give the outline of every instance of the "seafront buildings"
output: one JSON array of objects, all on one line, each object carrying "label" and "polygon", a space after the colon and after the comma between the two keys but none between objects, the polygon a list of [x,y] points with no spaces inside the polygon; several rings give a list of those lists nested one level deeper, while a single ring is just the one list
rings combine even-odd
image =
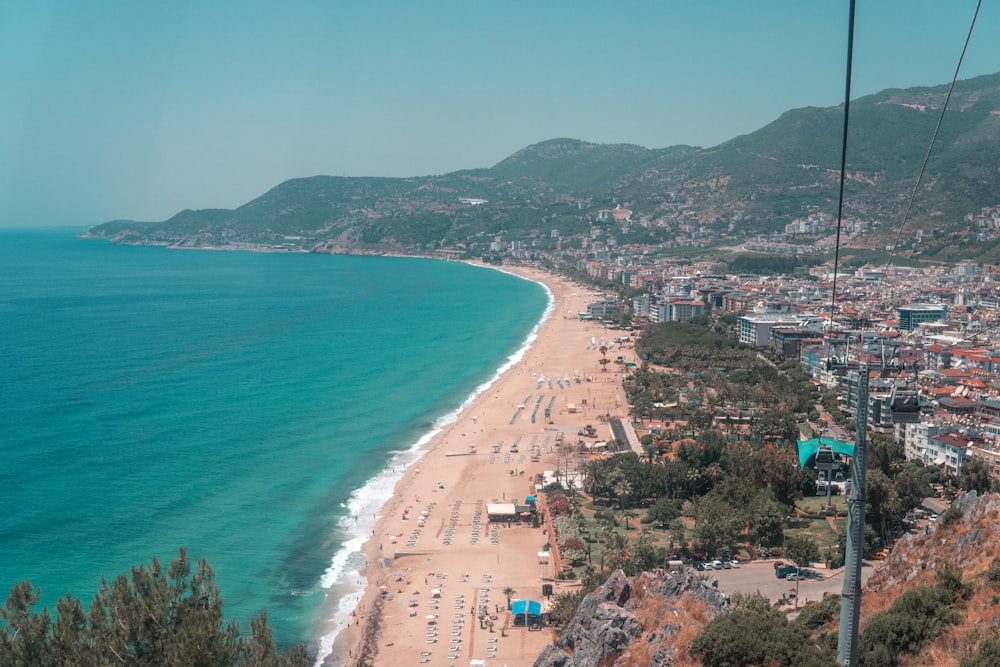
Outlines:
[{"label": "seafront buildings", "polygon": [[[865,266],[839,273],[837,301],[831,314],[832,266],[822,264],[801,275],[763,276],[726,274],[719,263],[644,262],[639,255],[629,263],[582,260],[577,266],[595,276],[623,282],[642,291],[629,301],[608,298],[593,305],[592,317],[625,312],[635,321],[658,322],[684,320],[713,310],[733,312],[737,321],[735,333],[741,342],[800,365],[817,384],[840,392],[842,413],[851,419],[863,408],[871,431],[896,438],[908,457],[958,473],[971,457],[985,460],[994,478],[1000,480],[1000,274],[965,260],[954,266],[919,268]],[[868,405],[857,407],[852,388],[865,367],[871,376]],[[904,403],[913,410],[895,410]]]}]

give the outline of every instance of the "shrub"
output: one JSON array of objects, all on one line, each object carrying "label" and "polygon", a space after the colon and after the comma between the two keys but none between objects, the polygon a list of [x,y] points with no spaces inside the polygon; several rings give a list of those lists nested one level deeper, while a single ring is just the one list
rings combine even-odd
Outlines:
[{"label": "shrub", "polygon": [[985,576],[988,582],[992,583],[996,583],[1000,582],[1000,557],[994,557],[991,562],[988,570],[986,571]]},{"label": "shrub", "polygon": [[945,626],[957,622],[958,614],[950,607],[955,595],[943,585],[933,586],[921,586],[907,590],[896,599],[887,611],[876,614],[870,618],[859,640],[859,664],[863,667],[889,667],[898,664],[900,654],[915,654],[934,639]]},{"label": "shrub", "polygon": [[1000,638],[994,635],[981,641],[974,652],[962,658],[959,663],[959,667],[994,667],[1000,663]]},{"label": "shrub", "polygon": [[582,590],[569,593],[559,594],[554,597],[553,605],[550,611],[550,618],[560,626],[563,627],[574,617],[580,604],[587,593]]},{"label": "shrub", "polygon": [[738,609],[713,619],[692,643],[691,652],[701,660],[702,664],[717,667],[737,667],[755,665],[774,665],[784,667],[832,667],[836,664],[833,658],[823,653],[799,627],[790,625],[782,614],[771,609],[757,609]]},{"label": "shrub", "polygon": [[808,604],[802,609],[795,621],[796,624],[804,628],[810,632],[822,626],[839,617],[839,613],[841,601],[839,596],[827,593],[824,597],[822,601]]},{"label": "shrub", "polygon": [[940,517],[940,524],[943,526],[948,526],[953,525],[962,520],[963,514],[960,508],[952,504]]}]

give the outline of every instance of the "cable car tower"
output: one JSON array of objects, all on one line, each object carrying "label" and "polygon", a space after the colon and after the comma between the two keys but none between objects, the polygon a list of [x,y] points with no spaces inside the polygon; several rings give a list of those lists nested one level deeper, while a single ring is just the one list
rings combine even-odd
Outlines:
[{"label": "cable car tower", "polygon": [[842,592],[838,646],[838,662],[843,665],[857,665],[857,643],[862,591],[862,561],[864,542],[864,525],[866,502],[866,460],[869,370],[867,363],[858,366],[857,397],[857,407],[855,417],[855,438],[854,457],[851,463],[851,488],[847,498],[848,508],[848,519],[845,568]]}]

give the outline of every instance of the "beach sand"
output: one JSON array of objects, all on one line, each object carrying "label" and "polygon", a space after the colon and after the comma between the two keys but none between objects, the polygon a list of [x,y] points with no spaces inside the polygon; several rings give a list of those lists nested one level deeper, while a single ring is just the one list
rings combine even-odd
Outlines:
[{"label": "beach sand", "polygon": [[[608,345],[607,357],[633,359],[633,349],[621,349],[611,340],[623,333],[577,317],[598,295],[592,290],[539,270],[517,267],[504,270],[547,284],[554,297],[553,309],[526,355],[428,444],[425,454],[403,475],[364,549],[369,564],[365,572],[368,584],[351,626],[342,631],[324,665],[467,665],[476,658],[488,665],[529,666],[552,639],[551,630],[532,631],[513,625],[503,590],[513,588],[512,599],[543,601],[542,584],[551,583],[556,594],[575,589],[576,583],[555,581],[555,552],[545,565],[538,556],[550,538],[546,525],[489,523],[484,506],[491,502],[524,502],[527,495],[535,495],[536,474],[557,467],[557,435],[562,431],[567,445],[579,441],[578,431],[586,424],[593,424],[601,441],[613,438],[601,415],[624,416],[626,409],[619,364],[611,363],[602,371],[600,345]],[[491,617],[484,626],[478,618],[479,605],[485,605]],[[541,451],[537,461],[532,461],[531,444]],[[549,424],[544,411],[553,398]],[[567,407],[572,404],[581,411],[571,413]]]}]

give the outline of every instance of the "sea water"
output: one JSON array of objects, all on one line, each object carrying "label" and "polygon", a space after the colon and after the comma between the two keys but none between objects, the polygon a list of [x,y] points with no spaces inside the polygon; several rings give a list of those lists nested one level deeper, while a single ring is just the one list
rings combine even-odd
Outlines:
[{"label": "sea water", "polygon": [[416,258],[336,256],[292,253],[202,252],[123,246],[75,238],[72,232],[1,230],[0,241],[0,586],[30,579],[50,609],[68,591],[88,604],[100,583],[154,557],[169,563],[185,545],[191,558],[206,558],[216,571],[227,615],[248,631],[249,619],[266,607],[277,642],[329,646],[363,586],[358,551],[404,467],[419,456],[420,446],[521,352],[547,307],[544,287],[503,273],[458,263]]}]

